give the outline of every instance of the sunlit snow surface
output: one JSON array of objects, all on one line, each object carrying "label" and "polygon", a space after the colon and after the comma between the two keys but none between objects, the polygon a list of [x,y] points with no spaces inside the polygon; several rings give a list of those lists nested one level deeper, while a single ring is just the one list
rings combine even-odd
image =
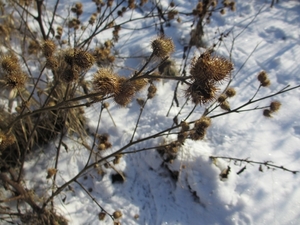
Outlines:
[{"label": "sunlit snow surface", "polygon": [[[274,170],[263,167],[264,172],[259,172],[259,165],[235,163],[224,160],[217,160],[214,165],[209,156],[227,156],[263,162],[271,160],[274,164],[294,170],[300,170],[300,91],[297,89],[263,101],[248,107],[267,106],[273,100],[279,100],[283,106],[271,119],[263,117],[261,110],[247,112],[214,118],[205,139],[197,142],[187,141],[169,170],[162,163],[162,159],[155,149],[126,155],[115,167],[126,175],[125,183],[112,182],[111,176],[116,171],[102,167],[105,175],[99,175],[95,169],[89,171],[78,180],[86,189],[90,189],[92,197],[110,214],[119,209],[123,215],[119,222],[123,224],[174,225],[178,224],[199,225],[220,224],[224,225],[239,224],[300,224],[300,177],[278,169]],[[232,108],[242,105],[253,96],[259,84],[255,77],[262,70],[267,71],[272,82],[270,87],[261,89],[256,98],[277,92],[287,85],[295,86],[300,83],[300,1],[282,1],[270,8],[270,2],[237,0],[236,12],[228,12],[223,16],[216,13],[205,28],[205,39],[209,45],[216,41],[219,33],[231,31],[217,51],[227,58],[233,43],[232,58],[235,68],[233,75],[237,74],[231,85],[236,88],[238,95],[229,100]],[[179,108],[173,107],[168,118],[166,115],[171,104],[175,82],[156,83],[158,90],[157,96],[146,104],[134,140],[147,137],[171,126]],[[77,183],[72,183],[69,189],[64,190],[55,200],[57,212],[65,216],[71,224],[114,224],[107,215],[104,221],[99,221],[98,215],[101,210]],[[112,122],[107,112],[103,111],[99,133],[109,133],[112,146],[110,152],[118,150],[129,142],[140,111],[137,103],[133,101],[127,108],[121,108],[111,101],[110,111],[117,127]],[[40,158],[27,159],[25,177],[27,189],[33,189],[41,196],[51,194],[52,181],[46,179],[47,168],[53,167],[57,142],[43,148]],[[85,165],[89,152],[81,146],[66,138],[65,142],[69,147],[68,153],[62,149],[58,165],[57,185],[61,185],[76,175]],[[146,30],[138,30],[122,29],[121,34],[127,43],[117,43],[115,47],[119,50],[120,56],[149,55],[151,50],[150,43],[157,35],[153,27]],[[176,45],[176,51],[172,56],[181,68],[183,44],[188,41],[191,22],[179,23],[172,21],[170,27],[165,27],[166,37],[172,37]],[[91,131],[95,131],[101,105],[94,105],[86,110]],[[196,5],[195,1],[173,0],[179,11],[189,12]],[[160,144],[161,139],[150,139],[125,150],[132,151]],[[123,60],[119,59],[117,66],[135,68],[143,63],[142,59]],[[232,168],[227,180],[220,181],[219,173],[228,166]],[[94,2],[86,0],[84,6],[86,14],[94,12]],[[205,108],[199,106],[189,119],[191,121],[200,117]],[[147,25],[147,21],[137,21],[126,26],[128,28],[139,28]],[[58,9],[59,14],[64,15],[72,4],[65,0],[65,4]],[[181,113],[179,121],[185,118],[193,106],[191,102]],[[105,41],[111,33],[107,32],[97,36],[97,41]],[[179,172],[178,181],[172,178],[170,170]],[[204,49],[192,49],[191,56],[200,54]],[[178,97],[183,97],[185,86],[179,86]],[[237,172],[246,164],[246,170],[238,176]],[[162,6],[167,7],[169,1],[162,0]],[[147,93],[143,91],[137,97],[145,97]],[[127,20],[130,15],[125,13],[122,19]],[[127,75],[128,71],[121,69],[120,73]],[[170,134],[169,139],[173,140],[176,136]],[[222,112],[217,110],[209,116]],[[180,104],[184,104],[184,98],[180,99]],[[246,60],[244,67],[239,71]],[[51,5],[50,1],[45,3]]]}]

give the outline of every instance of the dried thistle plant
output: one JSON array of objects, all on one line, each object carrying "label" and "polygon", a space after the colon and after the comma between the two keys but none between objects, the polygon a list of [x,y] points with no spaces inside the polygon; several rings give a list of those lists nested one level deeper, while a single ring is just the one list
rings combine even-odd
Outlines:
[{"label": "dried thistle plant", "polygon": [[193,81],[186,91],[186,97],[191,97],[193,102],[196,104],[204,104],[210,102],[216,98],[216,93],[218,89],[217,84],[225,80],[233,69],[233,65],[231,62],[224,58],[216,56],[212,56],[210,52],[207,51],[197,58],[193,58],[191,65],[190,73]]},{"label": "dried thistle plant", "polygon": [[119,94],[120,84],[119,82],[120,78],[118,75],[114,74],[112,70],[108,68],[101,68],[95,73],[92,81],[93,89],[94,91],[99,93],[100,95],[105,96],[111,94]]},{"label": "dried thistle plant", "polygon": [[153,51],[153,55],[159,58],[164,58],[168,56],[172,53],[174,52],[175,48],[174,44],[171,38],[166,38],[162,36],[160,37],[159,37],[153,41],[152,40],[151,46]]}]

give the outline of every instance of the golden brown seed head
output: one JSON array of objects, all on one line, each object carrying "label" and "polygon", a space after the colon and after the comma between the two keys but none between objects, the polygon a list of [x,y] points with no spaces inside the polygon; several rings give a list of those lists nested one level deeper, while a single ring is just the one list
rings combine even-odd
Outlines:
[{"label": "golden brown seed head", "polygon": [[164,58],[170,55],[175,49],[172,39],[163,37],[160,37],[151,42],[151,46],[153,51],[154,56],[161,58]]},{"label": "golden brown seed head", "polygon": [[147,96],[150,100],[151,99],[155,96],[157,89],[153,84],[151,84],[148,89],[148,93]]},{"label": "golden brown seed head", "polygon": [[44,41],[44,42],[42,46],[42,51],[45,57],[51,57],[53,54],[56,48],[56,47],[55,43],[51,40],[48,40]]},{"label": "golden brown seed head", "polygon": [[88,69],[94,64],[95,60],[95,58],[89,53],[85,51],[78,49],[70,49],[65,52],[65,57],[64,55],[65,60],[69,65],[73,66],[74,64],[81,68],[82,69]]},{"label": "golden brown seed head", "polygon": [[47,177],[45,178],[49,179],[57,173],[57,169],[53,168],[49,168],[47,171]]},{"label": "golden brown seed head", "polygon": [[4,56],[1,61],[1,65],[4,71],[8,73],[17,72],[21,70],[18,61],[17,57],[13,54],[9,54],[5,56]]},{"label": "golden brown seed head", "polygon": [[197,122],[196,120],[195,127],[200,128],[206,129],[207,128],[211,125],[211,121],[210,117],[201,117]]},{"label": "golden brown seed head", "polygon": [[214,82],[219,82],[223,80],[228,77],[228,76],[233,69],[233,65],[231,62],[224,58],[215,56],[211,56],[211,54],[207,51],[197,58],[194,58],[191,64],[191,68],[190,72],[193,78],[202,81],[207,82],[205,81],[210,80]]},{"label": "golden brown seed head", "polygon": [[226,96],[230,98],[231,97],[235,96],[236,92],[234,88],[231,87],[229,88],[225,91]]},{"label": "golden brown seed head", "polygon": [[5,81],[7,86],[13,89],[15,88],[17,89],[21,89],[25,87],[26,82],[28,79],[27,75],[21,71],[15,71],[17,72],[13,72],[5,76]]},{"label": "golden brown seed head", "polygon": [[111,69],[107,68],[101,68],[95,73],[93,79],[92,78],[92,83],[94,91],[99,93],[99,94],[104,96],[107,95],[111,94],[115,94],[119,93],[120,86],[119,81],[120,77],[113,73]]},{"label": "golden brown seed head", "polygon": [[45,67],[46,65],[46,68],[51,69],[57,69],[58,65],[58,62],[56,58],[52,56],[51,57],[47,57],[46,63]]},{"label": "golden brown seed head", "polygon": [[14,143],[15,143],[16,139],[15,138],[12,134],[6,134],[1,131],[0,132],[0,150],[3,149],[5,149]]},{"label": "golden brown seed head", "polygon": [[143,89],[148,83],[147,79],[138,79],[131,82],[132,83],[136,90],[137,91],[139,91]]},{"label": "golden brown seed head", "polygon": [[132,98],[136,92],[136,90],[133,84],[125,78],[121,78],[120,80],[120,84],[119,93],[115,94],[114,98],[115,102],[121,106],[125,107],[126,106],[131,102]]},{"label": "golden brown seed head", "polygon": [[262,82],[261,81],[261,86],[266,87],[270,86],[271,82],[268,78],[267,80],[266,80]]},{"label": "golden brown seed head", "polygon": [[268,77],[266,72],[264,71],[262,71],[258,74],[257,79],[262,83],[267,80],[268,80]]},{"label": "golden brown seed head", "polygon": [[144,106],[145,100],[141,98],[137,98],[136,100],[140,107],[141,106],[142,108],[143,104]]},{"label": "golden brown seed head", "polygon": [[221,103],[223,102],[227,99],[227,95],[223,94],[219,96],[217,100],[220,104]]},{"label": "golden brown seed head", "polygon": [[271,112],[275,112],[279,110],[281,106],[281,103],[278,101],[273,101],[272,103],[271,101],[270,108]]},{"label": "golden brown seed head", "polygon": [[202,81],[199,81],[195,80],[189,87],[186,91],[186,97],[190,98],[191,96],[193,104],[205,104],[214,100],[217,90],[213,83],[206,83]]},{"label": "golden brown seed head", "polygon": [[100,212],[98,216],[99,218],[99,220],[104,220],[106,215],[106,213],[104,212]]},{"label": "golden brown seed head", "polygon": [[113,215],[114,218],[117,219],[121,217],[122,217],[122,215],[121,211],[118,210],[114,212]]},{"label": "golden brown seed head", "polygon": [[181,132],[182,130],[184,132],[189,130],[189,124],[187,122],[183,121],[180,123],[181,128]]},{"label": "golden brown seed head", "polygon": [[225,101],[220,104],[221,109],[228,111],[232,110],[230,109],[230,105],[228,101]]}]

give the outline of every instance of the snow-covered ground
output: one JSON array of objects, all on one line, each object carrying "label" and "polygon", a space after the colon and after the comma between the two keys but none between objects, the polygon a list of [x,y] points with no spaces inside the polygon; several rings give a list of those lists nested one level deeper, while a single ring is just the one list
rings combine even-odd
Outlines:
[{"label": "snow-covered ground", "polygon": [[[101,210],[96,201],[110,214],[119,209],[123,214],[119,221],[124,224],[172,225],[226,224],[300,224],[300,179],[298,174],[262,166],[263,172],[259,171],[259,165],[236,162],[223,159],[210,160],[210,156],[220,156],[247,159],[259,162],[271,161],[273,164],[293,170],[300,170],[300,90],[297,89],[248,105],[247,109],[269,105],[272,100],[281,101],[282,108],[270,118],[263,117],[262,110],[235,113],[213,118],[205,139],[201,141],[187,140],[180,150],[176,159],[167,168],[163,163],[161,157],[155,149],[142,151],[124,155],[115,166],[116,170],[121,171],[127,179],[123,183],[111,179],[116,173],[114,169],[104,167],[92,169],[76,180],[93,196],[94,201],[77,183],[73,183],[54,199],[57,212],[67,218],[70,224],[114,224],[109,215],[100,221],[98,217]],[[209,24],[205,28],[205,41],[209,47],[218,39],[220,33],[230,32],[217,49],[218,54],[228,58],[232,47],[231,58],[235,67],[233,73],[234,79],[230,85],[237,91],[237,95],[229,100],[232,109],[246,103],[255,93],[259,85],[257,74],[263,70],[267,72],[271,81],[271,86],[260,89],[255,99],[277,92],[288,85],[295,86],[300,84],[300,1],[281,1],[270,9],[270,2],[251,0],[236,0],[236,12],[228,12],[224,15],[214,13]],[[176,81],[156,82],[158,91],[156,97],[148,101],[143,112],[134,140],[138,140],[159,132],[172,126],[174,117],[180,109],[174,106],[166,118],[172,99]],[[153,27],[146,30],[135,30],[129,29],[147,26],[151,21],[138,20],[120,31],[120,35],[125,42],[118,42],[115,46],[119,53],[115,70],[124,75],[129,73],[124,68],[135,68],[144,62],[140,59],[123,60],[122,57],[148,55],[151,51],[150,44],[157,34]],[[123,109],[111,100],[109,109],[115,122],[115,127],[106,110],[103,110],[99,133],[108,133],[112,146],[106,153],[115,151],[129,143],[140,111],[139,105],[134,101]],[[26,162],[24,178],[28,189],[34,189],[38,195],[43,196],[51,193],[52,179],[46,179],[48,168],[54,168],[55,153],[54,143],[42,149],[39,158],[33,157]],[[57,182],[58,186],[74,177],[85,165],[89,152],[70,138],[63,140],[69,147],[67,152],[62,149],[58,164]],[[177,49],[172,56],[179,70],[182,63],[183,44],[189,41],[191,21],[187,21],[187,17],[180,15],[182,22],[172,21],[170,26],[164,28],[166,36],[172,37]],[[95,132],[101,105],[95,104],[86,110],[90,131]],[[127,152],[155,146],[162,142],[162,137],[141,142],[125,150]],[[173,0],[179,11],[190,12],[196,1]],[[187,121],[192,121],[200,117],[205,108],[198,106]],[[94,12],[94,2],[86,0],[84,3],[85,13]],[[180,114],[179,121],[184,119],[193,107],[191,101]],[[184,90],[187,86],[179,86],[178,96],[181,106],[184,102]],[[68,0],[65,5],[59,7],[59,14],[64,15],[70,7]],[[220,179],[220,175],[229,165],[231,169],[227,179]],[[201,54],[204,50],[193,48],[190,57]],[[104,41],[111,31],[97,37],[97,41]],[[216,108],[209,116],[213,116],[225,111]],[[161,0],[162,7],[168,7],[169,1]],[[147,94],[145,90],[136,96],[145,98]],[[176,135],[168,135],[167,141],[175,140]],[[125,13],[122,19],[126,20],[131,15]],[[172,178],[172,174],[178,172],[178,179]],[[237,174],[245,165],[246,169],[241,174]],[[49,6],[54,3],[46,2]]]}]

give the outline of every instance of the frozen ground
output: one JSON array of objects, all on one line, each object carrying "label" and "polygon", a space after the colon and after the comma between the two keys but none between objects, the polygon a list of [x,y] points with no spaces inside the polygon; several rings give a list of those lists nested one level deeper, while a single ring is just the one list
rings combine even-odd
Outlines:
[{"label": "frozen ground", "polygon": [[[104,174],[98,174],[96,169],[90,171],[78,180],[107,212],[112,213],[119,209],[123,215],[119,221],[123,224],[176,225],[220,224],[224,225],[243,224],[300,224],[300,176],[279,169],[275,170],[262,167],[263,172],[259,172],[259,165],[231,162],[219,158],[213,163],[209,156],[225,156],[262,162],[269,161],[292,170],[300,170],[300,119],[299,115],[300,103],[300,90],[296,89],[249,106],[248,108],[268,106],[273,99],[282,102],[282,108],[271,118],[264,117],[261,110],[226,115],[212,119],[212,124],[205,139],[197,142],[187,141],[169,170],[162,164],[162,160],[155,149],[126,155],[114,166],[126,176],[126,182],[112,182],[111,175],[117,173],[112,169],[103,168]],[[206,42],[211,45],[218,36],[215,32],[220,33],[232,30],[218,50],[219,54],[229,58],[229,52],[232,46],[232,60],[235,66],[233,74],[235,78],[231,84],[239,94],[230,100],[231,109],[246,103],[254,94],[259,84],[255,77],[262,70],[267,71],[271,80],[271,86],[260,90],[255,99],[278,91],[288,85],[295,86],[300,83],[300,1],[281,1],[272,8],[269,7],[270,2],[237,0],[235,12],[229,12],[224,15],[214,14],[210,24],[206,26]],[[157,83],[158,93],[156,97],[147,103],[137,130],[134,140],[140,139],[170,127],[179,108],[173,107],[168,118],[166,115],[171,104],[175,82],[169,81],[164,83]],[[99,221],[98,216],[101,210],[77,183],[73,183],[55,199],[57,211],[68,219],[71,224],[114,224],[107,215],[104,221]],[[129,142],[139,113],[139,105],[134,101],[127,108],[122,108],[111,102],[110,111],[117,126],[115,127],[106,111],[103,112],[99,133],[109,133],[112,145],[111,151],[117,150]],[[54,166],[55,149],[54,144],[46,147],[38,160],[34,158],[26,163],[25,179],[27,188],[34,188],[41,196],[51,189],[51,181],[46,179],[46,169]],[[69,138],[64,141],[70,147],[68,152],[62,151],[58,165],[57,184],[61,185],[76,175],[85,164],[89,152],[81,146],[76,144]],[[127,43],[118,43],[116,47],[122,56],[145,55],[150,52],[150,42],[157,36],[154,30],[135,32],[129,29],[123,29],[121,35],[128,37]],[[165,31],[167,37],[172,37],[176,45],[176,51],[172,56],[176,61],[179,69],[182,62],[182,44],[188,41],[191,22],[179,23],[175,21]],[[95,130],[101,105],[94,105],[87,110],[91,131]],[[124,151],[131,151],[157,145],[162,140],[150,139]],[[180,11],[188,11],[196,5],[191,1],[173,0]],[[119,67],[135,67],[143,62],[136,60],[123,61],[119,59]],[[231,169],[227,180],[221,180],[219,175],[229,165]],[[189,120],[197,119],[203,113],[204,107],[198,107]],[[185,118],[193,106],[191,103],[182,111],[180,120]],[[83,7],[93,12],[93,2],[87,0]],[[177,181],[171,177],[171,171],[179,172]],[[134,28],[146,26],[143,21],[134,24]],[[199,55],[204,49],[193,49],[193,54]],[[59,8],[62,14],[70,7],[66,3],[65,8]],[[180,86],[179,95],[184,96],[184,86]],[[217,115],[222,110],[215,110],[209,116]],[[246,170],[237,176],[237,172],[245,166]],[[167,6],[169,1],[161,0],[163,6]],[[138,96],[145,97],[147,92],[142,92]],[[176,136],[169,135],[170,140]],[[184,102],[182,97],[180,104]]]}]

